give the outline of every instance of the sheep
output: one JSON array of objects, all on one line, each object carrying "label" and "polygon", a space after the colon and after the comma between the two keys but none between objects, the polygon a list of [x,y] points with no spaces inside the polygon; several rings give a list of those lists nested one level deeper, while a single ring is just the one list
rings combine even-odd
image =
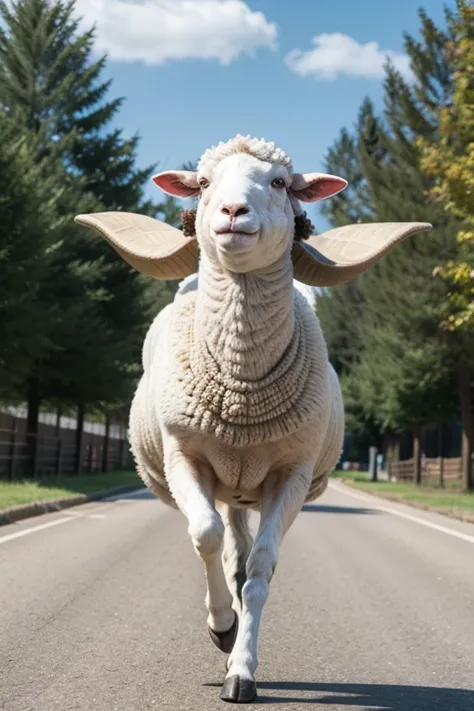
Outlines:
[{"label": "sheep", "polygon": [[[96,228],[130,265],[155,278],[184,278],[173,302],[159,313],[149,330],[143,346],[143,372],[130,410],[130,441],[137,469],[147,487],[165,503],[180,510],[187,518],[189,535],[205,569],[207,621],[211,641],[229,657],[221,698],[233,703],[247,703],[256,699],[257,648],[261,616],[278,559],[279,544],[306,502],[321,496],[341,453],[344,431],[344,410],[338,378],[328,359],[326,344],[314,308],[314,295],[303,285],[324,286],[347,281],[372,265],[401,239],[432,227],[422,223],[393,223],[342,227],[312,238],[300,204],[334,196],[348,185],[343,178],[319,173],[294,173],[290,157],[273,143],[241,135],[205,151],[196,171],[165,171],[152,178],[162,191],[179,198],[199,198],[196,213],[188,216],[184,233],[144,216],[127,213],[105,213],[77,216],[77,222]],[[254,541],[249,528],[249,510],[260,512],[260,523]]]}]

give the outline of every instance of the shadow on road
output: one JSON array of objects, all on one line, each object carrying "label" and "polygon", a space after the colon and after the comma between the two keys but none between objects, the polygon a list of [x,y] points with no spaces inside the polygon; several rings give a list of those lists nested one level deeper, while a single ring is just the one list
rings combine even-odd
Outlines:
[{"label": "shadow on road", "polygon": [[302,512],[309,512],[331,513],[340,514],[378,514],[381,513],[377,510],[369,508],[348,507],[340,506],[336,506],[317,504],[308,504],[303,507]]},{"label": "shadow on road", "polygon": [[[472,711],[474,707],[474,690],[412,686],[357,684],[337,684],[302,682],[258,682],[260,692],[257,703],[261,704],[292,703],[325,705],[330,706],[344,706],[362,708],[375,708],[386,711]],[[306,692],[305,696],[290,694],[283,696],[265,696],[261,693],[264,689],[288,692]],[[307,692],[317,692],[316,695]]]}]

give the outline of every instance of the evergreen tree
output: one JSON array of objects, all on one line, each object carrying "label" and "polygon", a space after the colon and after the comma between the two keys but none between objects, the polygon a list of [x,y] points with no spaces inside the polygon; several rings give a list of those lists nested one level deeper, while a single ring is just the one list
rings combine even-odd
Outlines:
[{"label": "evergreen tree", "polygon": [[53,231],[57,223],[54,206],[60,192],[54,180],[46,178],[46,166],[37,166],[31,158],[32,141],[26,136],[17,139],[14,123],[6,114],[0,111],[0,339],[0,398],[15,398],[19,385],[28,373],[37,350],[44,347],[44,315],[38,307],[38,288],[45,270],[45,236]]},{"label": "evergreen tree", "polygon": [[[356,333],[353,365],[346,369],[343,383],[359,421],[374,422],[384,431],[410,427],[417,431],[422,426],[450,416],[455,410],[452,395],[454,366],[449,348],[438,332],[439,304],[443,302],[444,287],[432,277],[432,272],[441,255],[446,259],[456,253],[457,247],[453,236],[457,223],[438,207],[426,201],[426,193],[432,186],[432,181],[420,168],[420,152],[415,145],[419,136],[436,138],[438,127],[436,107],[450,103],[452,91],[452,71],[446,51],[450,30],[441,30],[421,11],[421,41],[405,36],[405,49],[410,57],[416,82],[410,87],[393,67],[388,66],[385,87],[386,110],[383,122],[375,120],[369,103],[362,107],[355,135],[341,142],[329,156],[334,161],[327,166],[331,173],[336,168],[344,176],[344,160],[348,168],[345,174],[356,181],[353,199],[355,210],[333,210],[333,219],[337,224],[371,219],[375,221],[425,221],[433,223],[436,229],[431,233],[412,238],[392,251],[359,281],[359,293],[355,303],[360,304],[358,326],[347,320],[353,310],[354,294],[345,286],[340,301],[347,301],[341,317],[328,328],[342,334],[345,321],[349,334]],[[334,159],[343,156],[342,170]]]},{"label": "evergreen tree", "polygon": [[[58,163],[67,172],[67,189],[57,209],[64,223],[61,239],[55,241],[54,251],[38,293],[44,312],[49,314],[49,331],[44,339],[49,345],[38,350],[28,379],[29,429],[35,431],[40,400],[52,396],[75,402],[92,404],[129,396],[133,385],[130,375],[140,360],[141,342],[151,314],[145,299],[144,280],[98,237],[73,225],[73,216],[79,212],[115,209],[153,211],[152,203],[142,203],[142,189],[151,169],[135,169],[137,138],[124,139],[120,131],[107,129],[122,100],[106,101],[110,83],[101,80],[105,59],[91,60],[93,31],[79,33],[74,2],[39,0],[18,0],[12,3],[0,2],[0,102],[6,112],[13,115],[19,132],[28,131],[36,134],[35,158],[39,166],[44,156],[58,155]],[[76,192],[80,181],[82,204]]]}]

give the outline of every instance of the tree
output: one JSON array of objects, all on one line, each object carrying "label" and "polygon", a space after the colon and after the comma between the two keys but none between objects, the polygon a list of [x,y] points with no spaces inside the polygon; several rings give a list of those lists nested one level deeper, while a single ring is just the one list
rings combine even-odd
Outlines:
[{"label": "tree", "polygon": [[[119,130],[106,130],[121,104],[121,100],[106,101],[110,83],[100,80],[106,60],[91,61],[93,30],[79,34],[74,2],[39,0],[18,0],[12,3],[0,2],[0,102],[7,114],[14,116],[18,134],[29,131],[36,137],[33,156],[39,169],[45,157],[57,156],[57,173],[65,172],[63,196],[55,207],[63,223],[60,238],[48,231],[46,252],[51,250],[38,292],[38,303],[48,317],[48,329],[41,347],[36,350],[28,381],[29,429],[35,432],[40,400],[57,396],[66,401],[94,405],[129,397],[133,386],[133,373],[140,358],[141,344],[150,315],[145,299],[144,280],[103,242],[90,232],[73,225],[73,216],[78,212],[105,209],[139,210],[142,199],[142,188],[152,168],[136,170],[137,137],[125,140]],[[44,239],[44,228],[38,224],[38,239]],[[145,203],[144,210],[153,210],[152,203]]]},{"label": "tree", "polygon": [[374,221],[374,208],[370,188],[362,169],[359,152],[359,147],[362,143],[378,163],[386,155],[380,139],[380,123],[374,114],[372,102],[367,97],[361,106],[358,118],[352,134],[344,127],[333,146],[329,148],[325,158],[325,168],[326,172],[344,177],[348,182],[348,187],[332,199],[321,204],[321,213],[335,226]]},{"label": "tree", "polygon": [[[346,412],[347,428],[352,437],[354,450],[364,451],[371,443],[380,448],[382,444],[382,430],[376,419],[362,406],[357,380],[351,376],[363,355],[365,347],[362,331],[365,305],[364,284],[365,275],[361,275],[355,280],[335,288],[323,290],[318,299],[318,315],[325,335],[331,361],[341,378]],[[343,129],[334,145],[329,149],[325,159],[325,170],[329,173],[344,176],[349,182],[348,188],[332,200],[322,203],[322,212],[334,227],[361,222],[374,221],[375,213],[370,189],[362,170],[359,147],[362,142],[381,159],[385,153],[381,145],[379,135],[379,120],[375,117],[371,101],[367,98],[362,104],[353,133]]]},{"label": "tree", "polygon": [[443,206],[447,213],[459,220],[459,228],[456,235],[459,248],[457,257],[437,266],[433,273],[447,285],[447,291],[442,310],[441,329],[457,336],[457,355],[463,426],[463,477],[465,490],[474,489],[474,483],[471,470],[471,460],[474,449],[474,423],[471,385],[474,369],[474,4],[465,0],[457,0],[457,15],[449,17],[452,36],[446,48],[454,70],[452,100],[438,110],[438,129],[436,140],[419,137],[418,146],[422,152],[421,167],[435,182],[428,194],[434,202]]},{"label": "tree", "polygon": [[47,173],[46,166],[35,164],[31,157],[32,138],[26,135],[17,139],[14,123],[5,113],[0,111],[0,345],[0,397],[13,398],[19,385],[23,381],[33,362],[36,350],[43,348],[44,325],[42,319],[44,315],[38,305],[38,290],[45,268],[44,252],[47,244],[46,235],[51,235],[57,225],[54,207],[61,191],[51,178],[45,179]]},{"label": "tree", "polygon": [[[437,106],[449,104],[452,93],[452,68],[445,48],[452,29],[441,30],[421,11],[421,41],[405,36],[405,46],[416,81],[409,85],[392,66],[388,65],[385,84],[385,110],[383,120],[375,119],[370,102],[364,102],[354,134],[343,133],[334,150],[328,154],[329,172],[340,172],[354,182],[355,188],[346,205],[341,199],[335,207],[327,209],[334,224],[358,221],[426,221],[435,224],[435,230],[427,236],[421,235],[398,246],[359,280],[357,297],[347,286],[342,288],[339,301],[345,302],[344,308],[335,309],[335,319],[327,326],[332,333],[328,340],[337,343],[338,358],[346,361],[342,380],[346,398],[353,410],[349,414],[371,427],[374,422],[382,432],[399,431],[409,426],[417,438],[421,426],[436,422],[439,417],[448,419],[456,410],[451,395],[455,365],[449,345],[439,332],[439,304],[443,302],[446,287],[432,279],[432,272],[442,254],[446,260],[457,253],[458,248],[453,238],[457,222],[438,206],[425,200],[425,194],[433,185],[433,179],[420,169],[420,151],[416,147],[419,137],[435,139],[438,129]],[[348,365],[344,329],[350,333],[352,365]],[[354,304],[358,304],[358,314],[354,314]]]}]

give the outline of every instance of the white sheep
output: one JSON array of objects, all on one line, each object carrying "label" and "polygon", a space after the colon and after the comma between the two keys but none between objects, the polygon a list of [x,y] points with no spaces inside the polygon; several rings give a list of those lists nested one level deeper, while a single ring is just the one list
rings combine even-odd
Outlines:
[{"label": "white sheep", "polygon": [[[130,264],[146,274],[160,278],[186,277],[172,303],[159,313],[148,332],[143,349],[143,373],[130,412],[130,437],[137,468],[146,485],[165,503],[179,508],[188,519],[191,539],[204,564],[207,586],[206,602],[211,640],[229,655],[221,699],[233,702],[251,702],[256,696],[257,643],[261,616],[277,561],[280,542],[306,501],[319,497],[341,453],[345,418],[338,378],[329,363],[325,341],[312,302],[313,294],[301,285],[295,288],[294,277],[312,286],[335,284],[355,277],[406,236],[429,229],[430,225],[411,223],[348,226],[295,244],[295,216],[303,219],[299,201],[311,202],[334,195],[346,186],[346,180],[331,175],[294,173],[289,157],[271,142],[238,136],[205,152],[196,171],[168,171],[154,176],[153,181],[167,193],[182,198],[199,196],[193,237],[146,217],[122,212],[77,217],[78,222],[97,228]],[[248,527],[248,508],[260,511],[260,525],[254,541]]]}]

